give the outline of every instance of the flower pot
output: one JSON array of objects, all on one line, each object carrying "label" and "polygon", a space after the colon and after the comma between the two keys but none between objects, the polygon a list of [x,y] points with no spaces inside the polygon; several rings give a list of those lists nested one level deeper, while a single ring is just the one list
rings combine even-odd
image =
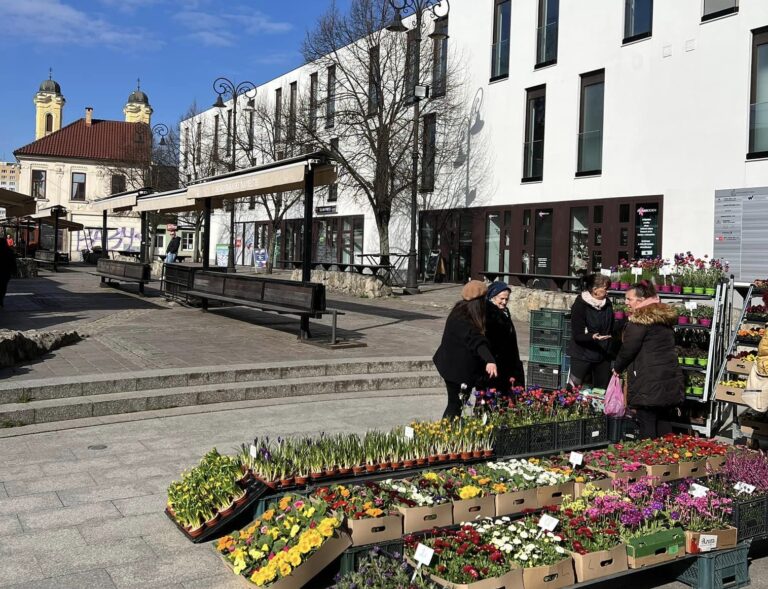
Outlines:
[{"label": "flower pot", "polygon": [[688,357],[684,357],[684,364],[692,366],[696,364],[696,358]]},{"label": "flower pot", "polygon": [[195,528],[187,527],[186,530],[190,537],[195,538],[199,536],[203,533],[205,528],[205,524],[201,524],[199,527]]},{"label": "flower pot", "polygon": [[619,320],[623,320],[625,317],[625,313],[622,311],[615,311],[614,314],[614,319]]},{"label": "flower pot", "polygon": [[459,454],[457,453],[449,453],[448,456],[448,460],[451,461],[455,461],[459,460]]},{"label": "flower pot", "polygon": [[289,478],[280,479],[280,487],[282,488],[286,488],[292,486],[294,483],[294,477],[287,477]]},{"label": "flower pot", "polygon": [[684,362],[684,358],[682,357],[678,357],[678,363],[682,365]]},{"label": "flower pot", "polygon": [[482,455],[486,458],[493,456],[493,450],[487,449],[488,450],[483,450]]},{"label": "flower pot", "polygon": [[671,293],[672,291],[672,285],[668,285],[664,284],[659,286],[659,292],[666,293]]},{"label": "flower pot", "polygon": [[716,292],[716,289],[712,287],[707,287],[704,289],[705,291],[704,295],[705,294],[709,296],[715,296]]},{"label": "flower pot", "polygon": [[472,457],[475,458],[481,458],[483,454],[482,451],[478,450],[476,450],[472,452]]},{"label": "flower pot", "polygon": [[697,358],[696,361],[698,366],[706,367],[708,364],[708,359],[706,358]]},{"label": "flower pot", "polygon": [[391,468],[394,470],[398,470],[396,469],[402,468],[402,461],[391,461]]},{"label": "flower pot", "polygon": [[693,293],[699,295],[704,295],[705,293],[705,288],[703,287],[694,287],[693,289]]},{"label": "flower pot", "polygon": [[690,386],[686,386],[685,389],[685,394],[688,395],[692,395],[692,387]]},{"label": "flower pot", "polygon": [[465,460],[464,461],[468,460],[472,458],[472,453],[470,452],[461,452],[460,455],[461,460]]},{"label": "flower pot", "polygon": [[691,387],[691,395],[700,397],[703,396],[704,392],[704,387],[694,386],[695,387]]},{"label": "flower pot", "polygon": [[279,481],[274,480],[272,481],[266,481],[262,480],[262,481],[265,485],[266,486],[271,489],[277,489]]},{"label": "flower pot", "polygon": [[679,315],[678,318],[677,323],[680,325],[684,325],[689,324],[689,317],[683,315]]},{"label": "flower pot", "polygon": [[707,318],[700,318],[698,323],[702,326],[707,327],[711,327],[712,321],[711,319]]},{"label": "flower pot", "polygon": [[682,294],[693,294],[694,290],[693,287],[687,286],[683,286],[682,289]]},{"label": "flower pot", "polygon": [[307,484],[308,480],[308,476],[296,476],[295,479],[295,483],[298,485],[303,485]]},{"label": "flower pot", "polygon": [[613,290],[619,290],[620,286],[620,283],[618,282],[611,282],[610,285],[610,289]]},{"label": "flower pot", "polygon": [[339,468],[339,473],[343,475],[347,475],[351,473],[352,471],[352,469],[347,467],[342,467],[344,468]]},{"label": "flower pot", "polygon": [[335,468],[330,468],[328,469],[324,469],[323,472],[323,476],[326,477],[331,477],[335,475],[337,471]]},{"label": "flower pot", "polygon": [[205,521],[205,526],[208,527],[212,527],[216,526],[220,519],[220,515],[219,512],[216,512],[213,517],[212,517],[208,520]]},{"label": "flower pot", "polygon": [[379,469],[377,464],[366,464],[365,467],[366,472],[371,473],[375,472]]},{"label": "flower pot", "polygon": [[234,503],[237,508],[247,502],[248,498],[248,493],[244,492],[241,496],[234,499]]},{"label": "flower pot", "polygon": [[427,458],[427,462],[430,464],[433,464],[437,462],[438,462],[438,457],[435,455],[431,455]]},{"label": "flower pot", "polygon": [[422,466],[426,464],[427,463],[427,459],[422,457],[423,458],[417,458],[416,461],[415,460],[417,466]]},{"label": "flower pot", "polygon": [[310,474],[310,478],[313,480],[318,480],[322,478],[323,478],[323,473],[319,471],[315,472],[311,472]]},{"label": "flower pot", "polygon": [[415,460],[403,460],[402,463],[403,468],[407,469],[409,468],[413,468],[415,464]]},{"label": "flower pot", "polygon": [[219,515],[223,518],[229,517],[234,511],[236,506],[235,505],[234,500],[227,508],[219,510]]},{"label": "flower pot", "polygon": [[364,472],[365,471],[365,467],[363,466],[357,465],[359,466],[353,466],[352,468],[353,474],[358,475]]},{"label": "flower pot", "polygon": [[623,291],[629,290],[630,286],[631,286],[630,283],[626,282],[621,282],[620,285],[620,290],[624,290]]},{"label": "flower pot", "polygon": [[449,454],[445,453],[443,454],[438,454],[438,461],[440,462],[444,462],[448,460],[449,460]]}]

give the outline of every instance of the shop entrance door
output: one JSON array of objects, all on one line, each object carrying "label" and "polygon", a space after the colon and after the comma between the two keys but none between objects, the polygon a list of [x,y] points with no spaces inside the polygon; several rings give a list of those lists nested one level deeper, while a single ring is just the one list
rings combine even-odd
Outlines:
[{"label": "shop entrance door", "polygon": [[533,272],[537,274],[552,274],[553,222],[553,208],[547,208],[545,209],[536,209],[534,224],[534,263]]}]

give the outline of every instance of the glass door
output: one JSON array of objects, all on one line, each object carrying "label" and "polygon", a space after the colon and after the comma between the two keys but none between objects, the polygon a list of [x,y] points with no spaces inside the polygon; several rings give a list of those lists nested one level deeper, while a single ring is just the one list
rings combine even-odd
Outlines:
[{"label": "glass door", "polygon": [[549,208],[545,209],[536,209],[534,224],[534,256],[535,262],[533,271],[537,274],[551,274],[552,264],[552,239],[553,217],[553,209]]},{"label": "glass door", "polygon": [[589,238],[588,219],[589,207],[573,207],[570,212],[569,251],[569,271],[571,275],[577,275],[587,273],[589,269]]}]

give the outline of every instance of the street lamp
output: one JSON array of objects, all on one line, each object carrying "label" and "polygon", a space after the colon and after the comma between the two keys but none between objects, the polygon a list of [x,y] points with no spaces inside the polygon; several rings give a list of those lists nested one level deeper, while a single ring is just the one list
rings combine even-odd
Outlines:
[{"label": "street lamp", "polygon": [[166,125],[162,123],[158,123],[152,127],[152,131],[153,139],[155,135],[160,137],[159,145],[164,148],[167,144],[165,137],[169,135],[169,129]]},{"label": "street lamp", "polygon": [[[224,77],[218,77],[213,84],[213,88],[217,95],[217,99],[213,106],[220,109],[224,108],[223,96],[229,96],[232,100],[232,115],[230,132],[231,140],[231,156],[230,171],[236,171],[237,111],[238,98],[256,89],[256,85],[250,81],[246,81],[236,84]],[[230,202],[230,236],[228,250],[227,272],[235,272],[235,252],[234,244],[235,222],[235,199]],[[253,102],[249,99],[247,109],[252,109]],[[211,238],[206,234],[205,239]]]},{"label": "street lamp", "polygon": [[[412,41],[417,46],[412,55],[412,79],[415,85],[412,89],[413,105],[412,181],[411,192],[410,230],[410,246],[408,254],[408,260],[405,293],[410,294],[418,294],[417,261],[417,251],[416,247],[418,216],[418,169],[420,101],[428,97],[430,87],[419,84],[420,72],[420,48],[423,13],[429,10],[434,20],[447,16],[450,9],[449,0],[388,0],[394,12],[394,18],[386,28],[389,32],[402,33],[408,30],[403,20],[403,11],[415,16],[415,29],[416,34]],[[432,39],[440,40],[448,37],[445,33],[436,31],[429,35]],[[445,12],[438,15],[438,8],[443,8]]]},{"label": "street lamp", "polygon": [[470,191],[471,142],[471,137],[477,134],[482,130],[484,123],[480,115],[480,107],[482,103],[483,92],[481,87],[477,92],[473,101],[472,108],[466,120],[466,141],[465,146],[460,146],[458,155],[453,163],[454,170],[466,165],[465,196],[465,206],[469,206],[475,200],[475,190]]}]

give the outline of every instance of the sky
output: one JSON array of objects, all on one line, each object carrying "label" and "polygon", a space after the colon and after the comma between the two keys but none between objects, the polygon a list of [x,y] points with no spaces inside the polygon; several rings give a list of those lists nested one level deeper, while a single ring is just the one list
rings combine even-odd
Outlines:
[{"label": "sky", "polygon": [[[175,126],[193,103],[202,109],[210,107],[217,97],[211,85],[221,75],[237,83],[247,80],[258,85],[302,64],[301,45],[306,33],[331,4],[329,0],[0,0],[0,53],[4,64],[0,86],[0,161],[15,161],[13,151],[33,141],[35,129],[34,95],[52,67],[53,79],[59,83],[65,99],[63,125],[84,117],[85,107],[94,107],[94,119],[124,120],[123,108],[138,79],[153,108],[152,122]],[[336,4],[343,10],[351,0],[337,0]]]}]

